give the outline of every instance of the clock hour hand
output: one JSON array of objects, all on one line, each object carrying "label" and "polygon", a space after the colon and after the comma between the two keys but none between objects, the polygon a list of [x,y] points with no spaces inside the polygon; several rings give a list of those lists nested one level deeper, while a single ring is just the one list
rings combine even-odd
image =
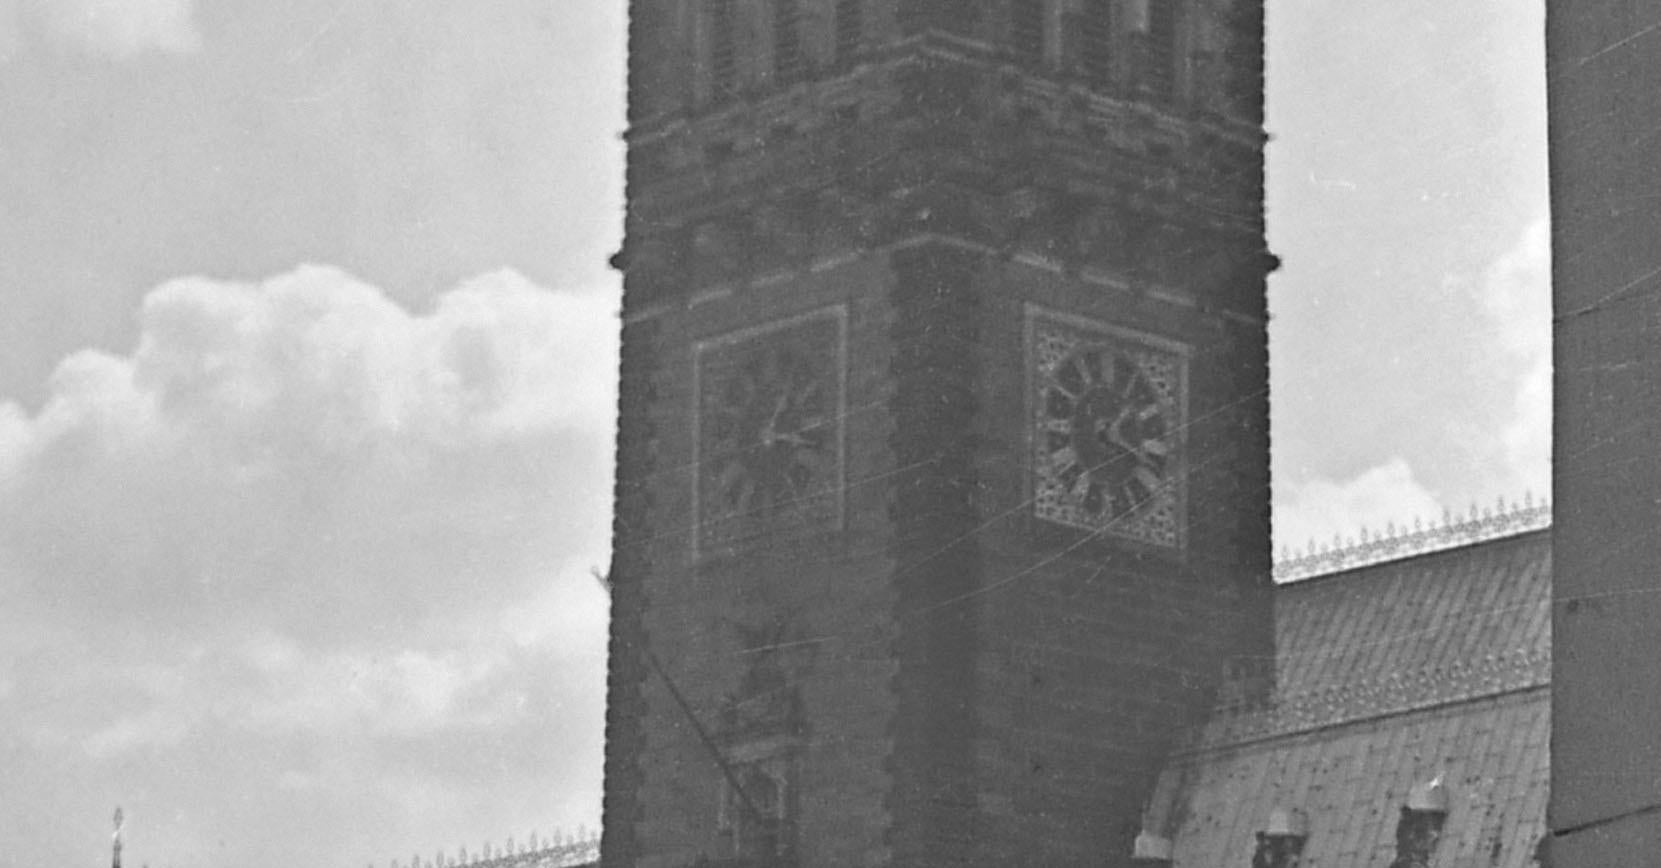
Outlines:
[{"label": "clock hour hand", "polygon": [[1145,444],[1133,444],[1123,435],[1122,428],[1128,417],[1133,414],[1131,409],[1127,408],[1120,411],[1115,418],[1109,425],[1107,430],[1108,438],[1111,442],[1133,455],[1139,460],[1144,460]]}]

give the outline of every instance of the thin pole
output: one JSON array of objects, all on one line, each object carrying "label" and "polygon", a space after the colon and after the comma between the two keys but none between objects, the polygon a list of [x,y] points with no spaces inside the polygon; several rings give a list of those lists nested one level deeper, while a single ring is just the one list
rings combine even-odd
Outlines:
[{"label": "thin pole", "polygon": [[[688,701],[679,689],[649,645],[643,642],[640,646],[654,672],[661,678],[677,705],[690,723],[701,742],[721,771],[726,781],[738,795],[745,808],[757,820],[763,822],[767,819],[744,788],[718,745],[699,719]],[[596,570],[592,573],[610,595],[611,585],[608,577]]]},{"label": "thin pole", "polygon": [[124,815],[122,809],[118,806],[113,817],[114,828],[112,839],[112,868],[121,868],[122,832],[124,821]]}]

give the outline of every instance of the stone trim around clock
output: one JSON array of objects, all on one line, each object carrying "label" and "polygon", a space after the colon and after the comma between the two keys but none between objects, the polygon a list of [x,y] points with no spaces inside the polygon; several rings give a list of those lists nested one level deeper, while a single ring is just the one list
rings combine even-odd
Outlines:
[{"label": "stone trim around clock", "polygon": [[[1029,516],[1036,522],[1178,553],[1187,549],[1187,525],[1188,465],[1186,452],[1191,348],[1180,342],[1028,303],[1024,311],[1026,403],[1025,419]],[[1157,485],[1143,495],[1154,502],[1132,514],[1114,511],[1111,499],[1097,516],[1076,492],[1053,466],[1054,460],[1044,393],[1062,363],[1076,353],[1095,348],[1133,363],[1160,405],[1168,433],[1161,438],[1170,449]],[[1135,482],[1135,493],[1145,491],[1142,482]],[[1086,491],[1092,481],[1084,479]]]},{"label": "stone trim around clock", "polygon": [[[777,545],[781,533],[840,531],[845,523],[846,409],[847,371],[847,306],[838,304],[697,341],[692,347],[692,443],[691,542],[694,559],[736,552],[752,541],[765,540]],[[717,461],[743,462],[728,442],[725,449],[714,449],[717,436],[727,440],[744,435],[715,429],[724,422],[728,427],[744,421],[742,408],[717,409],[716,403],[734,397],[719,393],[738,369],[773,363],[760,357],[768,353],[810,369],[823,379],[816,385],[826,392],[812,414],[824,420],[813,428],[819,434],[818,467],[804,494],[788,500],[749,507],[718,503],[731,492],[720,492]],[[805,433],[796,431],[773,432],[770,419],[759,436]]]}]

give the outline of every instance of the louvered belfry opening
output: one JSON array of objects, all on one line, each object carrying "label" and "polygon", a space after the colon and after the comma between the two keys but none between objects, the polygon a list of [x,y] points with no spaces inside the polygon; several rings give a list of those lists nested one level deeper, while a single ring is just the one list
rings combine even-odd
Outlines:
[{"label": "louvered belfry opening", "polygon": [[1077,20],[1080,70],[1093,86],[1102,87],[1110,83],[1113,76],[1112,62],[1113,58],[1112,44],[1115,20],[1115,0],[1085,0]]},{"label": "louvered belfry opening", "polygon": [[724,102],[735,96],[738,88],[738,69],[736,0],[708,0],[707,6],[708,46],[707,56],[711,102]]},{"label": "louvered belfry opening", "polygon": [[1009,42],[1012,51],[1023,61],[1036,64],[1043,60],[1045,49],[1045,0],[1011,0],[1010,7]]},{"label": "louvered belfry opening", "polygon": [[838,62],[846,62],[852,59],[862,43],[864,28],[864,15],[863,0],[837,0],[834,11],[835,56]]},{"label": "louvered belfry opening", "polygon": [[1146,29],[1144,35],[1142,80],[1149,95],[1161,100],[1169,100],[1174,96],[1176,85],[1178,6],[1179,0],[1143,0],[1146,4]]},{"label": "louvered belfry opening", "polygon": [[802,79],[807,71],[807,59],[802,41],[800,0],[777,0],[773,13],[773,57],[775,78],[782,83],[791,83]]}]

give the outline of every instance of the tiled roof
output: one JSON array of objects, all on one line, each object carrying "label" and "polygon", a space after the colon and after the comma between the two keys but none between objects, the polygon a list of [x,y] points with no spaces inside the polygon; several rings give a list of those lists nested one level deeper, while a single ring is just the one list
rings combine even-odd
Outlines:
[{"label": "tiled roof", "polygon": [[1149,832],[1173,839],[1176,868],[1250,865],[1256,833],[1275,806],[1304,811],[1311,825],[1302,868],[1386,868],[1394,856],[1396,822],[1410,787],[1441,776],[1453,804],[1432,866],[1526,866],[1543,831],[1549,760],[1550,534],[1537,531],[1306,580],[1277,588],[1277,684],[1273,700],[1260,708],[1219,711],[1170,762],[1146,818]]},{"label": "tiled roof", "polygon": [[[568,839],[560,838],[538,844],[534,837],[529,843],[516,846],[510,838],[505,847],[495,852],[488,846],[482,851],[469,855],[464,849],[453,856],[441,853],[429,861],[416,856],[408,863],[407,868],[590,868],[599,862],[599,838],[585,830],[577,837]],[[396,860],[390,863],[390,868],[405,868]]]}]

